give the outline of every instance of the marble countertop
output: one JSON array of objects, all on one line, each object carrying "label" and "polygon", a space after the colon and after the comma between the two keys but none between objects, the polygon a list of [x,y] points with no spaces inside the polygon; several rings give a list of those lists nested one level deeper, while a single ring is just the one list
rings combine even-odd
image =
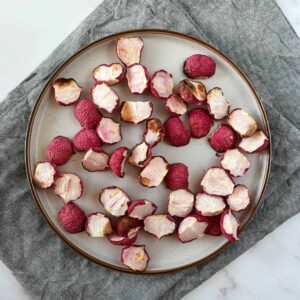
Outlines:
[{"label": "marble countertop", "polygon": [[[7,93],[19,83],[48,55],[53,51],[56,47],[96,6],[100,4],[103,0],[73,0],[71,6],[69,1],[54,0],[50,1],[29,0],[27,1],[11,0],[1,2],[0,19],[1,49],[0,61],[1,69],[0,101],[4,99]],[[185,300],[207,299],[231,299],[271,299],[300,299],[300,286],[296,284],[300,277],[300,213],[290,219],[216,274],[183,298]],[[10,300],[20,300],[31,299],[16,280],[9,269],[0,260],[0,283],[1,299]],[[276,0],[279,5],[296,32],[300,37],[300,0]],[[44,21],[42,11],[48,10],[49,15],[55,15],[55,21],[50,24]],[[68,22],[65,22],[65,16],[68,11]],[[22,47],[22,54],[20,57],[20,47]]]}]

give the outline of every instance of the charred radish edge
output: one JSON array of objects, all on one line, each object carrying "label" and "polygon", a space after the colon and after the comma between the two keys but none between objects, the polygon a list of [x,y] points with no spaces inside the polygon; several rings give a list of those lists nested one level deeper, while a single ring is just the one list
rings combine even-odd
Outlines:
[{"label": "charred radish edge", "polygon": [[34,184],[39,188],[45,189],[48,188],[52,187],[54,183],[56,178],[58,177],[59,171],[56,165],[53,163],[45,161],[41,161],[43,162],[37,162],[35,167],[33,179]]},{"label": "charred radish edge", "polygon": [[135,166],[143,168],[144,167],[148,164],[152,156],[152,151],[150,146],[147,142],[143,141],[142,142],[136,145],[131,149],[130,154],[128,160],[129,163]]},{"label": "charred radish edge", "polygon": [[248,189],[245,185],[239,184],[235,186],[232,194],[227,196],[226,199],[226,201],[230,209],[235,212],[239,212],[244,210],[249,206],[250,202],[250,198]]},{"label": "charred radish edge", "polygon": [[[162,215],[153,215],[147,216],[144,220],[144,230],[148,233],[153,235],[158,239],[160,239],[165,236],[170,235],[174,233],[176,228],[176,224],[173,218],[169,215],[164,214],[166,215],[160,214]],[[168,228],[167,229],[165,224],[165,228],[162,228],[162,222],[167,223]],[[150,224],[154,222],[154,225]],[[155,223],[159,223],[156,226]],[[156,228],[153,227],[157,226],[156,227]]]},{"label": "charred radish edge", "polygon": [[132,201],[128,209],[128,216],[135,218],[139,220],[143,220],[148,216],[154,214],[157,208],[157,206],[152,202],[147,200],[141,199]]},{"label": "charred radish edge", "polygon": [[[139,176],[140,182],[143,186],[151,188],[157,186],[162,182],[166,175],[168,171],[168,163],[164,157],[160,156],[153,156],[149,162],[146,167],[143,168]],[[155,173],[157,170],[159,174],[155,176],[156,175],[152,173]],[[164,166],[159,168],[159,164],[164,164],[162,165]],[[150,169],[153,167],[154,171]],[[156,179],[159,178],[158,180]]]},{"label": "charred radish edge", "polygon": [[135,271],[144,271],[146,268],[150,259],[144,245],[132,245],[126,247],[122,249],[121,260],[121,262],[131,269]]},{"label": "charred radish edge", "polygon": [[98,83],[105,83],[110,86],[114,85],[118,83],[123,80],[126,74],[126,69],[122,64],[118,63],[113,63],[109,64],[102,64],[96,67],[93,71],[93,76],[94,80]]},{"label": "charred radish edge", "polygon": [[258,153],[266,149],[269,145],[269,140],[262,130],[257,130],[255,134],[250,137],[244,137],[238,145],[238,147],[242,152],[250,154],[257,153]]},{"label": "charred radish edge", "polygon": [[[54,194],[55,194],[62,199],[63,199],[65,204],[71,201],[77,200],[81,197],[83,190],[83,184],[79,176],[75,174],[71,173],[64,173],[57,177],[56,179],[53,186],[54,190]],[[66,185],[68,188],[68,190],[65,190]],[[60,189],[63,188],[63,190]],[[67,185],[66,183],[67,180]]]},{"label": "charred radish edge", "polygon": [[239,222],[235,216],[232,213],[230,209],[226,210],[225,210],[221,216],[220,222],[220,226],[223,234],[229,241],[234,242],[238,241],[239,240],[238,235],[239,228],[240,226]]},{"label": "charred radish edge", "polygon": [[[111,118],[107,117],[103,117],[100,121],[97,127],[96,131],[101,141],[106,144],[114,144],[120,142],[122,138],[121,129],[121,124],[117,122]],[[109,127],[111,128],[108,132],[107,128]]]},{"label": "charred radish edge", "polygon": [[145,93],[149,88],[150,79],[150,75],[146,67],[140,64],[133,64],[127,68],[126,79],[127,77],[128,85],[129,89],[132,94],[136,94],[139,95]]},{"label": "charred radish edge", "polygon": [[194,205],[195,198],[194,194],[190,191],[186,189],[176,189],[178,190],[171,191],[169,195],[168,210],[169,215],[173,216],[174,217],[179,217],[183,218],[187,216],[192,212]]},{"label": "charred radish edge", "polygon": [[[151,101],[141,102],[143,101],[124,101],[121,105],[121,109],[120,116],[122,121],[134,124],[138,124],[148,119],[149,119],[152,114],[153,110],[153,105]],[[142,107],[145,111],[141,114],[141,109]]]},{"label": "charred radish edge", "polygon": [[144,46],[144,42],[141,38],[135,37],[126,38],[128,37],[122,37],[118,39],[116,50],[117,54],[117,55],[122,62],[127,66],[140,62],[142,51]]},{"label": "charred radish edge", "polygon": [[212,89],[207,93],[207,105],[209,113],[211,114],[214,119],[219,120],[223,119],[228,116],[230,108],[230,104],[229,103],[225,98],[223,93],[221,89],[217,87],[216,87]]},{"label": "charred radish edge", "polygon": [[196,211],[203,216],[208,217],[219,215],[225,210],[226,206],[223,197],[219,196],[213,196],[206,193],[198,193],[196,196],[195,207]]},{"label": "charred radish edge", "polygon": [[147,120],[146,125],[143,136],[144,139],[152,148],[164,139],[165,133],[162,124],[160,120],[156,118],[152,118]]},{"label": "charred radish edge", "polygon": [[[116,217],[124,216],[126,213],[130,204],[130,199],[126,193],[120,188],[116,186],[108,186],[110,187],[103,188],[99,195],[99,200],[107,212]],[[104,199],[105,195],[108,191],[108,200]],[[117,200],[113,200],[113,197],[116,197],[117,195]],[[120,202],[119,206],[116,205],[117,202]]]},{"label": "charred radish edge", "polygon": [[115,175],[121,178],[125,177],[124,176],[124,169],[125,165],[128,155],[128,151],[129,151],[127,147],[119,147],[111,154],[108,162],[109,166]]},{"label": "charred radish edge", "polygon": [[181,98],[186,102],[192,104],[198,105],[202,105],[205,103],[206,99],[206,88],[204,84],[202,82],[185,79],[185,80],[180,81],[178,85],[178,92]]},{"label": "charred radish edge", "polygon": [[55,99],[57,103],[63,106],[68,106],[74,104],[79,98],[83,89],[83,88],[79,86],[75,80],[71,78],[60,78],[55,81],[53,85],[54,91]]},{"label": "charred radish edge", "polygon": [[112,229],[110,221],[108,217],[104,214],[99,212],[95,212],[95,213],[90,214],[87,218],[85,226],[86,233],[91,237],[101,238],[108,234],[112,233]]},{"label": "charred radish edge", "polygon": [[95,147],[90,149],[86,152],[86,153],[82,161],[82,167],[88,171],[91,172],[103,171],[108,168],[109,154],[103,150],[102,149],[101,147]]},{"label": "charred radish edge", "polygon": [[155,72],[152,76],[150,83],[150,89],[153,96],[159,99],[166,99],[172,95],[174,85],[173,83],[172,74],[171,74],[164,70],[160,70]]}]

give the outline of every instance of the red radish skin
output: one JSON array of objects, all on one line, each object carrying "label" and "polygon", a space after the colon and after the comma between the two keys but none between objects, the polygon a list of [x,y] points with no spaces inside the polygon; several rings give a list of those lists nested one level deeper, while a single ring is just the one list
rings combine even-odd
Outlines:
[{"label": "red radish skin", "polygon": [[217,128],[209,138],[208,140],[211,147],[217,152],[225,152],[226,150],[234,148],[237,141],[237,137],[233,129],[230,127],[224,124],[222,124]]},{"label": "red radish skin", "polygon": [[217,87],[210,90],[207,94],[207,103],[208,109],[210,113],[214,119],[219,120],[223,119],[228,116],[229,112],[230,106],[229,102],[226,100],[224,95],[221,89]]},{"label": "red radish skin", "polygon": [[197,215],[192,215],[185,217],[180,223],[178,227],[177,234],[177,238],[178,238],[180,242],[185,243],[190,242],[196,239],[203,237],[208,226],[208,223],[204,221]]},{"label": "red radish skin", "polygon": [[164,124],[165,134],[168,141],[170,145],[177,147],[179,147],[184,146],[188,144],[190,140],[190,135],[184,124],[180,118],[178,117],[170,117],[170,118],[166,120]]},{"label": "red radish skin", "polygon": [[62,165],[66,163],[71,157],[75,152],[74,153],[73,147],[71,142],[68,138],[61,136],[56,136],[48,145],[46,151],[46,160],[49,162],[54,163],[57,165]]},{"label": "red radish skin", "polygon": [[206,193],[198,193],[196,196],[195,207],[196,211],[203,216],[208,217],[219,215],[225,210],[226,206],[226,205],[223,198],[219,196],[213,196]]},{"label": "red radish skin", "polygon": [[172,74],[171,74],[164,70],[159,70],[154,73],[151,79],[150,84],[150,89],[153,96],[159,99],[166,99],[172,95],[174,85],[173,83]]},{"label": "red radish skin", "polygon": [[257,124],[255,120],[245,111],[241,109],[234,109],[229,115],[227,119],[227,123],[240,135],[245,137],[249,137],[253,135],[256,132],[257,128]]},{"label": "red radish skin", "polygon": [[243,137],[238,146],[238,147],[242,152],[251,154],[256,153],[258,153],[266,149],[269,145],[269,140],[262,130],[257,130],[253,136],[249,137]]},{"label": "red radish skin", "polygon": [[210,116],[206,110],[198,108],[191,110],[188,114],[188,118],[190,126],[190,132],[192,137],[196,138],[200,138],[206,136],[209,132],[212,126],[213,126],[213,122]]},{"label": "red radish skin", "polygon": [[144,43],[142,39],[137,37],[129,37],[131,38],[126,37],[122,37],[118,39],[116,50],[117,54],[117,55],[122,62],[127,66],[129,66],[140,62],[142,52],[144,45]]},{"label": "red radish skin", "polygon": [[137,200],[136,200],[131,203],[128,209],[128,216],[139,220],[143,220],[148,216],[154,214],[157,208],[157,206],[152,202],[147,200],[141,199]]},{"label": "red radish skin", "polygon": [[218,236],[222,235],[222,231],[220,225],[220,221],[221,215],[214,216],[210,217],[205,217],[200,214],[199,215],[200,217],[203,221],[207,222],[208,225],[205,231],[205,234],[213,236]]},{"label": "red radish skin", "polygon": [[58,217],[60,222],[65,230],[70,233],[77,233],[83,231],[85,227],[85,223],[86,219],[85,215],[82,209],[74,203],[73,202],[69,202],[60,209]]},{"label": "red radish skin", "polygon": [[102,142],[106,144],[114,144],[120,142],[122,138],[121,129],[121,124],[117,122],[111,118],[105,117],[103,117],[100,121],[98,125],[96,130],[99,137]]},{"label": "red radish skin", "polygon": [[100,112],[98,112],[93,102],[89,100],[85,99],[81,99],[75,107],[74,114],[76,118],[79,122],[82,127],[90,129],[95,129],[97,126],[101,118],[102,117]]},{"label": "red radish skin", "polygon": [[175,164],[170,164],[169,167],[168,173],[166,177],[166,184],[167,188],[171,190],[184,189],[188,189],[189,181],[189,174],[188,167],[182,163],[173,163]]},{"label": "red radish skin", "polygon": [[179,116],[185,114],[187,111],[187,105],[183,100],[178,94],[172,94],[172,95],[168,97],[165,103],[165,108],[166,106],[167,111],[169,111],[172,116]]},{"label": "red radish skin", "polygon": [[127,77],[128,85],[129,89],[132,94],[137,94],[139,95],[145,93],[149,88],[150,79],[150,75],[146,67],[140,64],[133,64],[127,68],[126,79]]},{"label": "red radish skin", "polygon": [[250,202],[250,198],[248,188],[244,185],[238,184],[240,185],[236,185],[234,189],[232,194],[226,197],[226,201],[229,207],[232,211],[239,212],[244,210],[249,206]]},{"label": "red radish skin", "polygon": [[119,236],[123,237],[127,237],[129,238],[133,236],[137,235],[137,234],[139,230],[142,226],[142,222],[140,220],[126,216],[118,219],[116,225],[116,232]]},{"label": "red radish skin", "polygon": [[93,70],[93,76],[94,80],[98,83],[105,83],[110,86],[117,84],[124,79],[126,73],[126,69],[122,64],[118,63],[113,63],[111,64],[104,64],[100,65]]},{"label": "red radish skin", "polygon": [[151,216],[147,216],[144,220],[144,230],[149,233],[153,235],[158,239],[160,239],[165,236],[173,234],[175,230],[176,226],[176,224],[174,220],[171,216],[167,215],[149,215]]},{"label": "red radish skin", "polygon": [[171,191],[169,195],[168,210],[169,215],[173,216],[174,217],[179,217],[183,218],[189,215],[192,211],[194,206],[194,202],[195,198],[193,193],[185,189],[177,189],[179,190]]},{"label": "red radish skin", "polygon": [[239,241],[238,234],[240,226],[239,222],[236,217],[232,214],[231,209],[224,211],[222,215],[221,214],[220,225],[223,235],[230,241],[233,242]]},{"label": "red radish skin", "polygon": [[212,167],[207,170],[200,184],[204,191],[208,194],[222,197],[225,196],[232,194],[234,188],[234,184],[231,178],[227,172],[223,169],[218,167]]},{"label": "red radish skin", "polygon": [[87,233],[90,237],[101,238],[102,238],[106,235],[112,233],[112,229],[110,221],[108,217],[103,214],[99,212],[98,212],[90,214],[87,218],[87,220],[85,225],[85,229]]},{"label": "red radish skin", "polygon": [[153,107],[152,102],[148,101],[144,102],[140,101],[124,101],[121,106],[121,110],[120,115],[121,113],[121,119],[125,122],[136,124],[138,124],[146,120],[147,119],[149,119],[153,111]]},{"label": "red radish skin", "polygon": [[229,172],[231,176],[235,177],[239,177],[243,176],[247,172],[250,167],[250,162],[245,155],[244,155],[237,149],[230,149],[232,150],[227,150],[221,160],[221,164],[224,169]]},{"label": "red radish skin", "polygon": [[214,60],[210,57],[206,55],[200,54],[195,54],[191,56],[190,56],[185,60],[183,68],[183,71],[187,77],[194,79],[201,78],[208,78],[214,75],[216,70],[216,64]]},{"label": "red radish skin", "polygon": [[165,134],[165,133],[160,120],[156,118],[152,118],[147,120],[146,125],[143,136],[146,143],[147,142],[150,146],[151,147],[153,147],[162,141],[163,141]]},{"label": "red radish skin", "polygon": [[33,179],[34,184],[39,188],[45,189],[53,186],[54,182],[57,177],[59,172],[57,166],[53,163],[52,163],[44,161],[42,162],[38,162],[35,167]]},{"label": "red radish skin", "polygon": [[152,156],[152,154],[151,147],[144,141],[143,141],[132,148],[130,155],[128,159],[128,162],[135,166],[142,168],[146,166],[149,162]]},{"label": "red radish skin", "polygon": [[186,102],[192,104],[198,105],[202,105],[205,103],[206,99],[206,88],[204,84],[202,82],[198,81],[194,81],[185,79],[185,80],[180,81],[178,85],[178,92],[181,98]]},{"label": "red radish skin", "polygon": [[112,233],[107,235],[108,240],[114,245],[121,246],[129,246],[133,244],[134,244],[137,239],[137,234],[130,237],[123,237],[119,236],[115,233]]},{"label": "red radish skin", "polygon": [[82,164],[83,168],[90,172],[103,171],[109,167],[108,165],[109,155],[108,153],[103,150],[99,147],[95,147],[93,148],[88,150],[84,157],[82,161]]},{"label": "red radish skin", "polygon": [[69,173],[63,173],[55,180],[54,185],[54,193],[62,199],[63,199],[65,204],[71,201],[77,200],[81,197],[83,190],[83,184],[79,176],[75,174]]},{"label": "red radish skin", "polygon": [[57,103],[63,106],[68,106],[74,104],[79,98],[83,89],[77,83],[74,79],[70,78],[67,79],[63,78],[59,78],[53,83],[54,93],[55,99]]},{"label": "red radish skin", "polygon": [[141,272],[145,270],[147,266],[150,259],[144,245],[132,245],[122,249],[121,260],[123,264],[124,264],[131,269],[135,271],[139,271]]},{"label": "red radish skin", "polygon": [[101,146],[101,142],[98,136],[96,131],[93,129],[82,129],[76,134],[73,140],[74,145],[75,149],[79,152],[87,151],[92,148]]},{"label": "red radish skin", "polygon": [[109,87],[106,83],[96,83],[92,89],[91,95],[92,95],[93,102],[99,110],[102,110],[106,112],[111,113],[118,109],[119,105],[119,98],[115,91]]},{"label": "red radish skin", "polygon": [[149,188],[156,187],[162,182],[166,175],[168,171],[168,162],[163,157],[159,156],[153,156],[148,164],[145,168],[143,168],[139,176],[140,181],[142,185]]},{"label": "red radish skin", "polygon": [[112,153],[109,159],[109,163],[108,161],[109,166],[115,175],[121,178],[125,177],[124,176],[124,168],[125,164],[128,154],[128,148],[126,147],[119,147]]},{"label": "red radish skin", "polygon": [[103,189],[100,193],[99,198],[100,203],[102,204],[107,212],[116,217],[124,216],[127,213],[128,207],[130,204],[130,199],[126,193],[120,188],[115,186],[110,186],[112,187],[107,187]]}]

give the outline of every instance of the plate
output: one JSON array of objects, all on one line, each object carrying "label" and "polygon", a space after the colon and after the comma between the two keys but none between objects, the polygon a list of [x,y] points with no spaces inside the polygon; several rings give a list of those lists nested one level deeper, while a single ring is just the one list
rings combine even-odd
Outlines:
[{"label": "plate", "polygon": [[[145,42],[141,63],[145,65],[151,74],[160,69],[165,69],[173,74],[175,85],[185,77],[182,71],[182,64],[186,57],[196,53],[210,55],[217,62],[217,72],[212,78],[203,80],[208,90],[216,86],[221,87],[231,105],[231,109],[241,107],[251,114],[257,121],[260,128],[270,137],[268,122],[262,104],[249,81],[233,62],[218,50],[201,41],[189,36],[164,30],[151,30],[147,29],[120,33],[103,38],[78,51],[56,70],[44,88],[37,100],[29,121],[26,140],[26,170],[33,197],[44,217],[60,238],[81,255],[99,264],[120,271],[135,272],[126,268],[120,261],[121,247],[110,244],[107,239],[90,238],[86,233],[70,234],[64,231],[57,218],[58,212],[63,205],[63,201],[55,195],[51,189],[45,190],[38,189],[33,185],[32,178],[35,162],[44,160],[47,144],[56,136],[61,135],[72,138],[81,128],[73,113],[73,106],[63,107],[56,104],[52,89],[53,82],[60,77],[73,78],[85,89],[82,97],[89,98],[91,88],[93,84],[92,71],[97,65],[119,61],[115,53],[116,40],[122,36],[140,36]],[[91,173],[82,168],[81,161],[84,154],[76,153],[67,164],[60,167],[60,172],[73,172],[79,175],[84,183],[83,196],[75,202],[88,214],[97,211],[105,212],[98,200],[99,191],[106,186],[116,185],[125,190],[132,200],[143,198],[153,201],[158,207],[157,213],[167,212],[168,191],[164,184],[156,188],[147,188],[140,185],[137,178],[139,170],[127,164],[124,179],[118,178],[110,171]],[[163,273],[179,270],[206,261],[222,251],[229,243],[223,236],[217,237],[208,236],[190,243],[182,244],[173,236],[166,237],[159,241],[150,235],[143,232],[138,237],[137,244],[145,244],[151,259],[147,269],[143,274]],[[219,164],[220,159],[209,145],[206,137],[201,139],[192,139],[188,145],[180,148],[172,147],[162,142],[153,149],[154,155],[163,155],[170,163],[181,162],[188,165],[190,174],[190,189],[194,192],[198,192],[200,180],[207,168]],[[234,182],[247,184],[251,198],[251,204],[246,211],[237,214],[243,229],[253,216],[261,200],[270,170],[270,148],[262,153],[248,156],[251,162],[251,167],[247,174]],[[122,100],[151,100],[154,105],[153,117],[157,117],[164,122],[169,116],[161,100],[156,99],[148,93],[144,95],[131,95],[125,79],[122,83],[113,87]],[[103,147],[109,152],[120,146],[132,147],[141,141],[145,123],[135,125],[122,123],[123,140],[116,145]],[[118,112],[112,116],[119,121]],[[215,122],[213,129],[217,127],[219,122]]]}]

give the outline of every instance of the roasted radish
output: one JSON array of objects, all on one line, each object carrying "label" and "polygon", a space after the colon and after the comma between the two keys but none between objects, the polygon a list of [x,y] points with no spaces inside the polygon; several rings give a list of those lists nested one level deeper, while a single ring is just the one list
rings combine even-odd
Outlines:
[{"label": "roasted radish", "polygon": [[96,131],[93,129],[89,129],[83,128],[85,129],[80,130],[74,137],[73,141],[75,149],[80,152],[87,151],[92,148],[100,147],[101,146],[101,142],[98,136]]},{"label": "roasted radish", "polygon": [[220,120],[224,118],[228,115],[230,106],[223,93],[221,89],[217,87],[210,90],[207,94],[207,103],[208,109],[213,118],[217,120]]},{"label": "roasted radish", "polygon": [[175,230],[176,226],[175,222],[171,216],[167,215],[149,215],[151,216],[147,216],[144,220],[144,230],[149,233],[155,236],[159,239],[160,239],[165,236],[173,234]]},{"label": "roasted radish", "polygon": [[55,81],[53,85],[55,98],[57,103],[61,105],[66,106],[74,104],[79,98],[83,89],[79,86],[75,80],[70,78],[66,79],[64,78],[60,78]]},{"label": "roasted radish", "polygon": [[166,178],[166,187],[172,190],[183,189],[188,189],[189,181],[189,176],[188,167],[182,163],[175,163],[169,165],[169,169]]},{"label": "roasted radish", "polygon": [[110,221],[108,217],[101,213],[97,212],[98,213],[93,213],[88,216],[87,219],[85,227],[87,234],[92,237],[96,237],[101,238],[108,234],[112,233],[112,229]]},{"label": "roasted radish", "polygon": [[188,114],[188,118],[190,126],[190,132],[192,137],[196,138],[200,138],[206,136],[209,132],[212,126],[213,126],[213,122],[210,116],[206,110],[198,108],[191,110]]},{"label": "roasted radish", "polygon": [[120,82],[125,77],[126,71],[126,70],[122,64],[118,63],[113,63],[108,65],[104,64],[100,65],[93,70],[93,77],[97,83],[105,83],[108,85],[114,85]]},{"label": "roasted radish", "polygon": [[144,220],[147,216],[151,215],[156,211],[157,207],[155,204],[147,200],[141,199],[137,200],[136,200],[131,203],[128,209],[128,216],[139,220]]},{"label": "roasted radish", "polygon": [[214,75],[215,73],[216,68],[216,64],[214,60],[210,57],[206,55],[200,54],[195,54],[190,56],[185,60],[184,64],[183,71],[188,77],[193,79],[200,78],[208,78]]},{"label": "roasted radish", "polygon": [[202,82],[198,81],[194,81],[185,79],[185,80],[180,81],[178,85],[178,92],[182,99],[186,102],[192,104],[198,105],[202,105],[205,103],[206,99],[206,88],[204,84]]},{"label": "roasted radish", "polygon": [[253,135],[250,137],[246,137],[242,138],[241,142],[239,143],[238,148],[242,151],[249,154],[256,153],[260,152],[267,148],[269,144],[269,140],[262,130],[257,130],[254,135]]},{"label": "roasted radish", "polygon": [[121,260],[122,262],[123,263],[131,269],[135,271],[143,271],[145,270],[150,259],[144,245],[134,245],[126,247],[122,250]]},{"label": "roasted radish", "polygon": [[38,187],[41,188],[45,189],[50,187],[53,186],[54,182],[58,175],[58,170],[57,166],[53,163],[47,162],[38,162],[35,167],[35,169],[33,179],[34,184]]},{"label": "roasted radish", "polygon": [[224,211],[221,217],[220,222],[220,226],[223,234],[229,241],[234,242],[238,241],[239,240],[238,235],[238,233],[240,225],[237,219],[232,213],[230,209],[225,211]]},{"label": "roasted radish", "polygon": [[105,151],[100,148],[93,148],[88,150],[84,157],[82,161],[82,166],[87,170],[91,172],[100,171],[104,171],[108,166],[109,155]]},{"label": "roasted radish", "polygon": [[127,68],[127,72],[126,77],[128,82],[128,86],[131,93],[136,94],[142,94],[147,91],[149,87],[150,77],[149,73],[146,68],[146,67],[140,64],[133,64]]},{"label": "roasted radish", "polygon": [[165,134],[168,141],[170,145],[177,147],[184,146],[188,144],[190,140],[190,135],[184,124],[180,118],[178,117],[170,117],[170,118],[166,120],[164,124]]},{"label": "roasted radish", "polygon": [[98,125],[96,130],[99,137],[103,143],[108,144],[114,144],[120,142],[122,138],[121,132],[121,128],[120,123],[117,122],[112,119],[107,117],[103,117],[100,121]]},{"label": "roasted radish", "polygon": [[151,146],[149,147],[153,147],[163,140],[164,138],[165,133],[160,120],[155,118],[150,118],[152,119],[148,119],[146,123],[146,127],[144,133],[144,140]]},{"label": "roasted radish", "polygon": [[185,189],[177,189],[179,190],[172,191],[170,192],[169,197],[168,208],[168,212],[171,216],[178,217],[185,217],[191,213],[193,209],[194,203],[194,195],[189,191]]},{"label": "roasted radish", "polygon": [[172,74],[171,74],[164,70],[160,70],[156,72],[155,72],[152,77],[150,83],[150,87],[152,95],[157,98],[162,99],[167,99],[172,93],[174,84],[173,83]]},{"label": "roasted radish", "polygon": [[234,148],[237,140],[237,136],[232,128],[224,124],[222,124],[217,128],[209,138],[208,140],[210,145],[215,151],[220,152],[225,152],[226,150]]},{"label": "roasted radish", "polygon": [[126,147],[120,147],[116,149],[111,155],[108,163],[111,169],[114,173],[117,176],[122,178],[123,176],[124,178],[124,168],[125,164],[128,154],[128,148]]},{"label": "roasted radish", "polygon": [[136,124],[140,123],[147,119],[151,116],[153,110],[153,106],[151,102],[149,101],[144,102],[140,101],[125,101],[122,103],[120,115],[121,113],[121,118],[123,121],[131,123]]},{"label": "roasted radish", "polygon": [[250,167],[250,162],[245,155],[244,155],[237,149],[233,149],[231,150],[227,150],[221,160],[221,164],[223,168],[229,172],[231,176],[238,177],[243,176],[247,171]]},{"label": "roasted radish", "polygon": [[127,38],[129,37],[122,37],[118,39],[117,46],[117,54],[120,60],[127,66],[140,62],[142,50],[144,46],[144,42],[141,38],[133,37]]},{"label": "roasted radish", "polygon": [[239,185],[241,184],[237,185],[236,185],[231,195],[227,196],[226,201],[229,207],[232,211],[238,212],[243,210],[247,208],[250,203],[250,198],[248,188],[244,185]]},{"label": "roasted radish", "polygon": [[213,196],[206,193],[198,193],[196,196],[195,207],[196,211],[203,216],[213,216],[221,214],[225,209],[226,205],[223,198],[219,196]]},{"label": "roasted radish", "polygon": [[152,155],[151,147],[144,141],[132,148],[130,155],[128,159],[128,162],[135,166],[140,167],[145,167],[151,159]]}]

